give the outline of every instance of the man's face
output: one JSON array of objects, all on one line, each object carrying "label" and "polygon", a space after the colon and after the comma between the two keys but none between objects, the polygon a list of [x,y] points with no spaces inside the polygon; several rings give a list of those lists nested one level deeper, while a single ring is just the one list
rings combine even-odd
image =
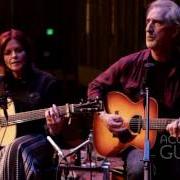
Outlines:
[{"label": "man's face", "polygon": [[175,25],[171,25],[166,22],[164,18],[165,18],[166,10],[161,8],[160,8],[157,7],[150,10],[146,18],[146,46],[151,49],[154,50],[165,50],[171,46],[171,43],[176,32]]}]

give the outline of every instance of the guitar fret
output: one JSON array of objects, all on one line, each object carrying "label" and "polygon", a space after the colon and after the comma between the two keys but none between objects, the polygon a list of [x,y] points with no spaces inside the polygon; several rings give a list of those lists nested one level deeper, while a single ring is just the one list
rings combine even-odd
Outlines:
[{"label": "guitar fret", "polygon": [[[158,119],[151,119],[150,122],[150,129],[153,130],[165,130],[167,125],[168,124],[176,120],[177,119],[170,119],[160,118]],[[145,121],[144,119],[143,121],[142,127],[144,130],[146,126]]]}]

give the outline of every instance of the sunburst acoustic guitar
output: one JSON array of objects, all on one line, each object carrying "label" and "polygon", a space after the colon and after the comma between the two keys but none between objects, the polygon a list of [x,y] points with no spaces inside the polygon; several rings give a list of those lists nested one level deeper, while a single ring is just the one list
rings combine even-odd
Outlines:
[{"label": "sunburst acoustic guitar", "polygon": [[[112,113],[119,114],[124,120],[125,125],[133,134],[133,139],[127,142],[122,142],[119,137],[113,135],[109,130],[107,126],[107,122],[100,117],[96,112],[95,114],[93,123],[94,141],[94,145],[98,153],[104,156],[110,156],[114,155],[122,150],[126,148],[130,145],[143,149],[144,145],[145,131],[146,122],[145,124],[145,112],[143,104],[143,100],[136,102],[131,101],[127,96],[122,93],[118,92],[110,92],[107,96],[107,112]],[[149,108],[150,107],[149,113],[150,117],[150,126],[149,124],[150,130],[149,137],[151,149],[154,146],[157,134],[157,130],[165,130],[167,124],[177,119],[158,118],[158,104],[154,98],[150,98]]]},{"label": "sunburst acoustic guitar", "polygon": [[[15,113],[15,108],[14,104],[12,100],[8,99],[7,108],[8,119],[5,118],[4,113],[2,108],[0,108],[0,145],[3,146],[8,144],[12,142],[16,137],[16,125],[19,123],[23,123],[27,122],[41,119],[45,118],[45,112],[46,108],[42,109],[29,111],[17,113]],[[60,111],[62,115],[67,116],[69,116],[73,114],[84,113],[90,113],[103,110],[103,106],[102,101],[98,99],[94,99],[94,100],[87,101],[85,102],[81,102],[77,104],[66,104],[62,106],[58,106],[58,110]]]}]

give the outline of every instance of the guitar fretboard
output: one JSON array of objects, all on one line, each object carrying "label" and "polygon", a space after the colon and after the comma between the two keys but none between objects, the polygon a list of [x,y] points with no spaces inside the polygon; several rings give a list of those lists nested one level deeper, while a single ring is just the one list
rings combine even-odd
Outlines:
[{"label": "guitar fretboard", "polygon": [[[70,114],[77,113],[88,113],[92,112],[101,111],[103,107],[102,101],[98,100],[93,100],[95,101],[87,101],[86,103],[72,104],[66,104],[62,106],[59,106],[57,107],[60,115],[62,116],[67,115],[65,116],[70,116]],[[20,123],[36,120],[43,119],[45,118],[45,111],[48,109],[46,108],[42,109],[23,112],[17,113],[13,115],[9,115],[7,119],[3,116],[0,116],[0,125],[1,127],[9,125],[14,125]]]},{"label": "guitar fretboard", "polygon": [[[159,118],[157,119],[151,119],[150,121],[149,128],[152,130],[165,130],[167,125],[172,122],[178,119],[171,119],[163,118]],[[144,130],[146,126],[146,122],[144,119],[142,122],[142,127]]]},{"label": "guitar fretboard", "polygon": [[[9,115],[7,120],[4,116],[0,116],[0,122],[1,126],[13,125],[16,124],[30,121],[37,120],[45,118],[45,114],[44,116],[46,110],[48,109],[46,108],[43,109],[35,110],[23,112],[17,113],[13,115]],[[64,106],[58,106],[58,109],[63,115],[66,111],[66,107]]]}]

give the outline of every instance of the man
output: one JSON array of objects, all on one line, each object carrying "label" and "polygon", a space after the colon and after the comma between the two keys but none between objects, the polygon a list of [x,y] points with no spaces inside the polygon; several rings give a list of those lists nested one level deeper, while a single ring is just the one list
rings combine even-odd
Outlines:
[{"label": "man", "polygon": [[[178,157],[179,143],[176,138],[180,137],[180,122],[178,119],[180,115],[180,55],[178,51],[177,37],[178,39],[180,24],[180,8],[173,1],[167,0],[158,0],[151,3],[147,11],[146,22],[146,43],[147,49],[145,49],[122,58],[111,66],[90,83],[88,89],[88,97],[93,98],[98,96],[105,99],[109,91],[120,91],[130,98],[133,101],[138,102],[142,97],[142,91],[144,91],[145,87],[149,87],[150,95],[156,99],[158,103],[159,113],[159,117],[166,117],[177,118],[176,120],[166,126],[166,132],[160,133],[158,135],[155,146],[152,151],[155,155],[152,168],[157,170],[152,172],[158,180],[165,176],[173,179],[180,179],[180,161]],[[143,170],[144,166],[143,161],[143,150],[133,147],[129,147],[120,154],[125,159],[127,167],[127,174],[128,180],[143,179]],[[106,112],[101,112],[100,117],[106,120],[109,131],[119,136],[119,140],[124,133],[126,133],[133,137],[131,133],[127,128],[122,117],[116,114],[109,114]],[[169,134],[166,137],[165,134]]]}]

